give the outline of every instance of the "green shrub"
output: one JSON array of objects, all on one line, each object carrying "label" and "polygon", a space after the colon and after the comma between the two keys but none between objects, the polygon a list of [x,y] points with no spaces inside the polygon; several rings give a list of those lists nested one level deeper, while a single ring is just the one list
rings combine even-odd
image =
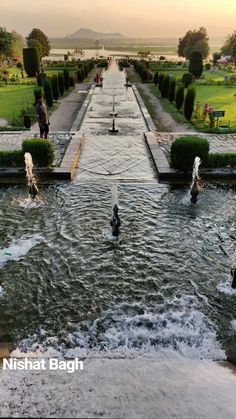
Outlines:
[{"label": "green shrub", "polygon": [[50,108],[53,106],[53,94],[52,90],[51,79],[47,78],[44,83],[44,95],[47,106]]},{"label": "green shrub", "polygon": [[51,165],[54,159],[54,152],[52,143],[49,140],[45,139],[27,139],[23,141],[22,146],[22,151],[24,155],[27,151],[31,154],[33,161],[34,164],[39,166],[42,167],[47,167]]},{"label": "green shrub", "polygon": [[206,71],[210,70],[211,66],[211,64],[210,63],[206,63],[205,65],[205,69]]},{"label": "green shrub", "polygon": [[186,171],[188,170],[192,170],[194,160],[196,156],[200,157],[203,166],[205,166],[208,160],[209,148],[209,143],[207,139],[196,136],[190,135],[178,138],[172,143],[171,150],[171,166],[177,169]]},{"label": "green shrub", "polygon": [[19,167],[24,166],[24,163],[23,154],[22,150],[0,150],[0,166],[1,168],[6,167]]},{"label": "green shrub", "polygon": [[69,76],[69,72],[68,69],[64,69],[63,72],[64,78],[65,90],[68,90],[70,86]]},{"label": "green shrub", "polygon": [[77,73],[77,82],[82,82],[83,80],[83,74],[80,68],[79,70],[78,68]]},{"label": "green shrub", "polygon": [[170,85],[169,89],[168,98],[171,103],[174,102],[175,98],[175,96],[176,82],[175,78],[172,77],[170,80]]},{"label": "green shrub", "polygon": [[55,73],[55,75],[53,75],[51,81],[53,97],[56,102],[59,98],[59,94],[60,96],[59,90],[58,77]]},{"label": "green shrub", "polygon": [[63,73],[59,73],[58,76],[59,91],[61,96],[64,94],[65,87],[64,82],[64,77]]},{"label": "green shrub", "polygon": [[190,121],[191,121],[192,115],[194,108],[194,103],[196,94],[195,87],[190,85],[188,88],[184,101],[184,114],[187,120]]},{"label": "green shrub", "polygon": [[23,55],[24,67],[28,77],[35,77],[40,70],[40,61],[39,52],[37,48],[24,48],[23,51]]},{"label": "green shrub", "polygon": [[162,97],[164,98],[168,98],[169,91],[170,85],[170,79],[169,75],[164,75],[163,79],[162,79],[160,88],[161,94]]},{"label": "green shrub", "polygon": [[207,163],[207,167],[216,168],[221,168],[229,166],[233,168],[236,167],[236,153],[209,153],[209,155]]},{"label": "green shrub", "polygon": [[188,88],[189,85],[192,84],[193,80],[193,74],[189,73],[185,73],[184,75],[183,73],[182,79],[182,83],[183,83],[185,88]]},{"label": "green shrub", "polygon": [[177,89],[175,99],[176,106],[178,110],[180,110],[184,102],[184,85],[181,84]]}]

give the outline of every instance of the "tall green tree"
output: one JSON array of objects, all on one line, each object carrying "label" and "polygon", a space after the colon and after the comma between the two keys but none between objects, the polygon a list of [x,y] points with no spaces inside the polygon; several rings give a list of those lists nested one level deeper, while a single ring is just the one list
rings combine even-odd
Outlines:
[{"label": "tall green tree", "polygon": [[13,30],[11,33],[13,38],[12,41],[11,49],[12,51],[12,56],[13,58],[18,56],[22,57],[23,54],[24,42],[22,35]]},{"label": "tall green tree", "polygon": [[203,63],[202,56],[201,52],[197,51],[192,51],[190,58],[189,67],[189,73],[193,74],[196,79],[197,79],[202,75],[203,69]]},{"label": "tall green tree", "polygon": [[210,49],[209,44],[209,40],[206,29],[204,27],[200,27],[199,30],[188,30],[184,37],[179,39],[178,50],[178,55],[181,57],[185,57],[186,59],[190,59],[190,54],[191,56],[192,51],[197,51],[201,52],[202,56],[203,59],[207,58],[209,54]]},{"label": "tall green tree", "polygon": [[41,42],[36,39],[30,39],[29,41],[28,39],[27,46],[30,48],[37,48],[39,53],[40,59],[42,56],[43,48]]},{"label": "tall green tree", "polygon": [[230,35],[229,35],[225,42],[225,43],[221,49],[222,55],[231,55],[234,61],[235,66],[236,64],[236,31],[235,31]]},{"label": "tall green tree", "polygon": [[5,28],[1,27],[0,28],[0,62],[10,57],[12,57],[12,51],[13,37],[12,33],[8,32]]},{"label": "tall green tree", "polygon": [[34,28],[30,33],[26,39],[27,39],[27,42],[32,39],[39,41],[42,46],[42,50],[40,58],[44,57],[49,55],[51,47],[47,36],[39,29],[38,28]]}]

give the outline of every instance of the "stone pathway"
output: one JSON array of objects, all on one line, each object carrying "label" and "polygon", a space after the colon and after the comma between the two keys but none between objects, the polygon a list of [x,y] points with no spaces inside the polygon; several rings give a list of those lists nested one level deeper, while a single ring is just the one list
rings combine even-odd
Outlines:
[{"label": "stone pathway", "polygon": [[[80,83],[75,85],[75,89],[65,98],[61,102],[59,106],[53,113],[50,117],[50,132],[58,132],[62,131],[66,132],[70,131],[70,129],[76,116],[86,97],[88,91],[91,86],[91,82],[86,82],[84,83]],[[38,124],[37,122],[31,127],[31,131],[39,131]]]},{"label": "stone pathway", "polygon": [[[113,62],[109,69],[104,73],[103,88],[96,88],[93,94],[87,111],[80,129],[80,133],[85,135],[85,141],[80,158],[77,173],[77,179],[89,181],[92,180],[102,180],[143,181],[156,182],[156,176],[152,161],[144,140],[144,133],[147,129],[146,124],[132,88],[130,87],[125,87],[125,72],[120,72],[115,62]],[[115,125],[119,132],[114,135],[109,135],[109,130],[112,126],[112,117],[113,103],[117,114],[115,118]]]},{"label": "stone pathway", "polygon": [[[210,146],[210,152],[215,153],[225,153],[229,152],[232,153],[236,153],[236,134],[224,134],[218,135],[216,134],[198,133],[195,135],[201,136],[208,139]],[[181,136],[186,135],[186,132],[182,132],[170,133],[162,132],[164,133],[156,133],[156,138],[158,143],[169,153],[172,143],[176,138]]]},{"label": "stone pathway", "polygon": [[138,89],[142,91],[149,100],[153,107],[153,109],[155,116],[154,121],[157,126],[159,125],[163,127],[168,132],[195,132],[194,128],[189,124],[187,123],[183,124],[177,123],[169,113],[165,111],[164,110],[160,102],[156,96],[150,91],[150,84],[140,83],[135,84],[138,88]]}]

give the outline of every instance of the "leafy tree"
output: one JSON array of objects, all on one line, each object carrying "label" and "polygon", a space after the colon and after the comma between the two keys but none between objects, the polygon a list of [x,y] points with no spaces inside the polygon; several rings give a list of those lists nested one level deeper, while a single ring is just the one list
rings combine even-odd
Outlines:
[{"label": "leafy tree", "polygon": [[32,39],[36,40],[40,42],[42,46],[42,52],[40,58],[44,57],[49,55],[51,47],[47,36],[39,29],[38,28],[34,28],[30,33],[26,39],[27,39],[27,42]]},{"label": "leafy tree", "polygon": [[236,64],[236,31],[235,31],[227,38],[225,43],[221,49],[222,55],[231,55],[234,61],[235,66]]},{"label": "leafy tree", "polygon": [[189,69],[189,73],[193,74],[196,79],[200,77],[202,75],[203,69],[203,63],[202,56],[201,52],[197,51],[193,51],[191,54],[190,58]]},{"label": "leafy tree", "polygon": [[147,58],[150,54],[151,51],[146,51],[142,50],[138,52],[138,54],[142,59]]},{"label": "leafy tree", "polygon": [[12,33],[8,32],[5,28],[1,27],[0,28],[0,62],[7,58],[12,56],[12,49],[13,37]]},{"label": "leafy tree", "polygon": [[184,37],[179,39],[178,50],[178,55],[181,57],[185,57],[186,59],[190,59],[190,54],[191,56],[192,51],[197,51],[201,52],[202,56],[203,59],[207,58],[208,55],[210,50],[208,40],[209,42],[209,40],[206,29],[200,26],[199,30],[190,30],[186,33]]},{"label": "leafy tree", "polygon": [[12,56],[14,57],[18,56],[22,57],[23,54],[24,42],[22,35],[13,30],[11,33],[13,38],[12,41],[11,49],[12,51]]},{"label": "leafy tree", "polygon": [[42,53],[43,49],[42,44],[36,39],[30,39],[27,43],[28,47],[35,48],[37,48],[39,53],[40,58],[42,57]]},{"label": "leafy tree", "polygon": [[216,51],[213,55],[213,64],[216,65],[218,59],[219,60],[221,57],[221,53],[217,52]]}]

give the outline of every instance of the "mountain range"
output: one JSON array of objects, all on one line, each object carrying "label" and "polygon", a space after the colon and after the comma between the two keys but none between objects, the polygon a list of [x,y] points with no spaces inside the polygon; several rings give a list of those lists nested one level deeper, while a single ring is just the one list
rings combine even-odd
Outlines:
[{"label": "mountain range", "polygon": [[69,39],[95,39],[93,40],[100,39],[112,39],[117,38],[117,39],[121,38],[125,38],[125,36],[119,33],[101,33],[85,28],[81,28],[72,34],[67,36],[66,38]]}]

